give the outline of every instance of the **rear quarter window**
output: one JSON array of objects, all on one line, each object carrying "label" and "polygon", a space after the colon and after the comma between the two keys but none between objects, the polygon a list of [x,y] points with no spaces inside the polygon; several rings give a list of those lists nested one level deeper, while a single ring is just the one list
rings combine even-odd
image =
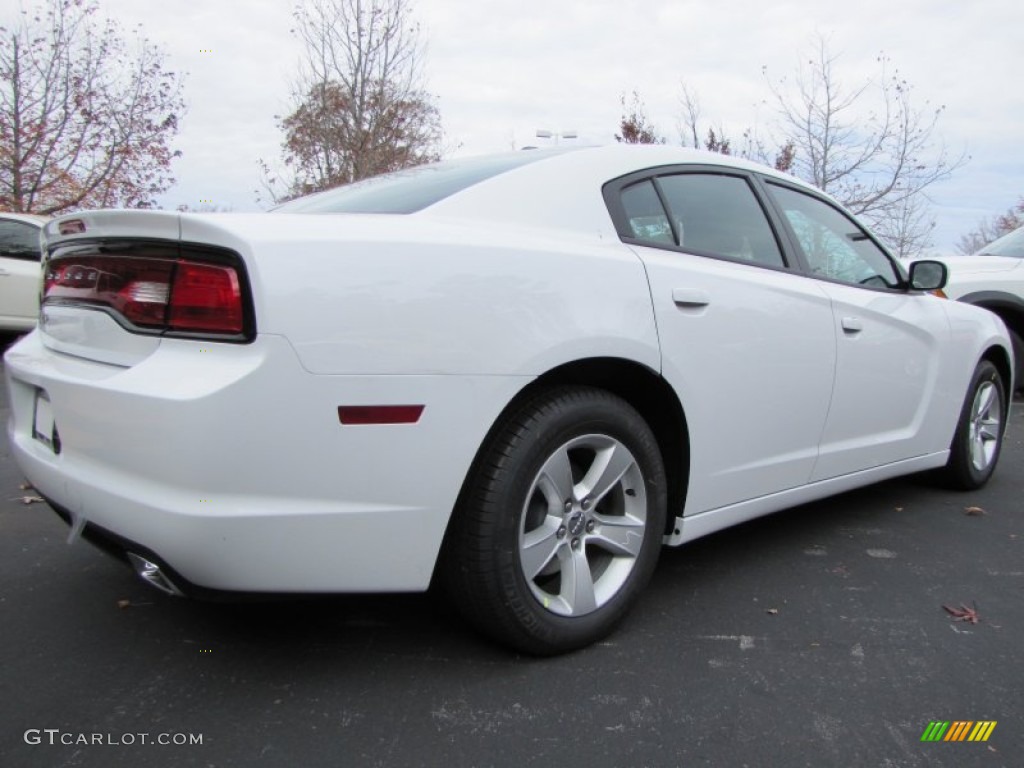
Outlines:
[{"label": "rear quarter window", "polygon": [[405,214],[414,213],[487,179],[561,152],[573,150],[526,151],[448,161],[424,165],[370,178],[290,201],[274,208],[271,212],[286,213],[360,213]]}]

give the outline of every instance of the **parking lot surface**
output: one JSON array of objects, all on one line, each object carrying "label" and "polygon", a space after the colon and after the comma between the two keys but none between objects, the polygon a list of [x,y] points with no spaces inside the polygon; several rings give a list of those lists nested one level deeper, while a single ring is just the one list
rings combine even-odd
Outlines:
[{"label": "parking lot surface", "polygon": [[[937,489],[921,478],[900,479],[771,516],[664,553],[641,605],[605,643],[564,657],[541,660],[514,655],[479,638],[431,595],[349,596],[269,603],[212,604],[167,597],[142,583],[122,564],[82,543],[66,545],[67,528],[44,503],[30,503],[4,438],[0,447],[0,766],[624,766],[1020,766],[1024,738],[1024,403],[1017,399],[999,469],[986,489],[964,494]],[[932,721],[996,722],[986,742],[920,741]]]}]

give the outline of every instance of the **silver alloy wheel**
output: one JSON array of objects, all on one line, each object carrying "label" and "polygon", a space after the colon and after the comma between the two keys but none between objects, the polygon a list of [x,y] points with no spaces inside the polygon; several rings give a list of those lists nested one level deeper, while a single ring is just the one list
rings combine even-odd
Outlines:
[{"label": "silver alloy wheel", "polygon": [[628,579],[643,545],[647,516],[647,496],[642,472],[632,453],[619,441],[607,435],[591,434],[575,438],[562,445],[549,456],[535,477],[528,492],[519,524],[519,562],[532,594],[548,611],[563,616],[581,616],[595,611],[615,596]]},{"label": "silver alloy wheel", "polygon": [[986,381],[977,389],[971,409],[969,432],[969,446],[971,463],[978,472],[986,470],[995,458],[1002,429],[1002,400],[998,387],[991,381]]}]

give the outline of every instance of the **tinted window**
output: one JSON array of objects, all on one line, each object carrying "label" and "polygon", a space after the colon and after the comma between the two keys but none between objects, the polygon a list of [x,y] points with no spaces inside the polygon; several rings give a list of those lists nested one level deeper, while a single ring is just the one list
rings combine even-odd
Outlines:
[{"label": "tinted window", "polygon": [[898,288],[901,283],[898,271],[889,258],[854,221],[834,207],[817,198],[785,187],[770,185],[771,192],[784,212],[812,273],[825,278],[851,284],[878,287]]},{"label": "tinted window", "polygon": [[39,261],[41,256],[40,247],[40,228],[23,222],[11,220],[0,220],[0,256]]},{"label": "tinted window", "polygon": [[429,164],[370,178],[323,192],[299,198],[274,208],[273,212],[290,213],[413,213],[482,181],[502,173],[551,156],[556,150],[537,151],[533,150],[506,154]]},{"label": "tinted window", "polygon": [[994,241],[983,248],[979,251],[979,255],[993,255],[1004,256],[1012,258],[1024,259],[1024,226]]},{"label": "tinted window", "polygon": [[784,267],[784,261],[773,232],[763,211],[747,181],[741,177],[702,173],[688,173],[662,177],[658,179],[675,228],[679,244],[683,249],[773,266]]},{"label": "tinted window", "polygon": [[666,245],[674,245],[672,231],[664,208],[651,181],[647,180],[623,189],[621,199],[632,236],[638,239]]}]

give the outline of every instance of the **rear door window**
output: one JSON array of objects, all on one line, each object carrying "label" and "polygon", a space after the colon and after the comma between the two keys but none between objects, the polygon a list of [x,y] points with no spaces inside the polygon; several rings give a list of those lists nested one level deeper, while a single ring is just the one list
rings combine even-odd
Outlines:
[{"label": "rear door window", "polygon": [[746,179],[736,176],[706,173],[685,173],[662,177],[658,179],[672,222],[675,226],[677,242],[683,250],[744,261],[767,266],[784,267],[785,263],[776,238],[765,214]]},{"label": "rear door window", "polygon": [[664,174],[623,186],[619,196],[623,219],[618,223],[620,236],[650,246],[676,248],[690,253],[780,268],[786,265],[780,246],[766,214],[747,179],[740,175],[696,171]]}]

